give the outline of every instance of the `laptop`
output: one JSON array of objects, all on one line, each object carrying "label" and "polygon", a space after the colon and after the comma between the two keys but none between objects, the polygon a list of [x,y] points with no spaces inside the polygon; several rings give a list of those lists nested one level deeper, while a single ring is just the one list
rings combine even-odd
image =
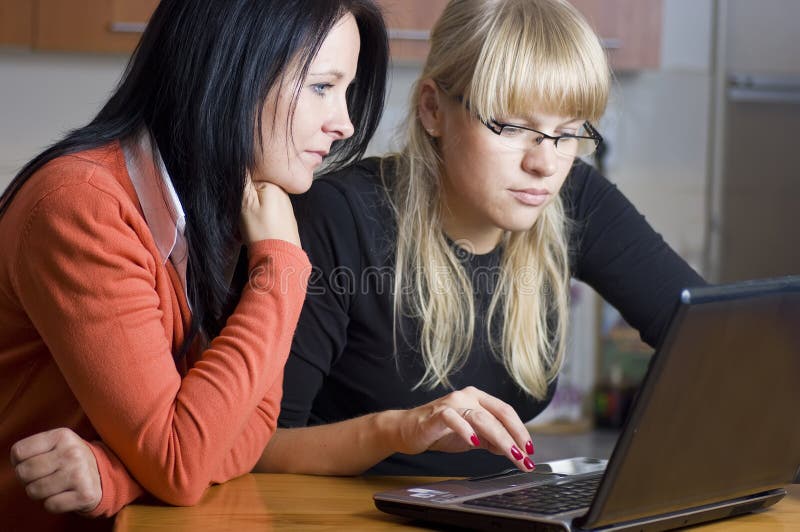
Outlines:
[{"label": "laptop", "polygon": [[665,530],[748,513],[774,504],[787,494],[784,488],[800,471],[800,276],[687,289],[682,292],[661,347],[652,359],[628,419],[610,459],[575,458],[539,464],[532,474],[511,470],[487,477],[444,481],[374,494],[379,510],[416,519],[485,530],[506,529],[547,530]]}]

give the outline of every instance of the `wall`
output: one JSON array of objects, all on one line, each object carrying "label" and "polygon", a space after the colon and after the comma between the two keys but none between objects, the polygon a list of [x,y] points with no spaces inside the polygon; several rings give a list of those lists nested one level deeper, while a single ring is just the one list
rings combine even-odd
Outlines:
[{"label": "wall", "polygon": [[0,49],[0,189],[4,188],[19,168],[40,150],[61,137],[66,131],[82,125],[92,118],[107,98],[124,70],[127,60],[127,56],[111,55],[38,53],[9,49]]},{"label": "wall", "polygon": [[[0,48],[0,154],[0,189],[4,188],[22,165],[47,145],[59,139],[62,134],[87,122],[100,108],[115,86],[126,66],[127,56],[118,55],[41,53],[5,48]],[[390,70],[390,88],[383,120],[369,148],[368,154],[379,154],[398,147],[392,140],[397,125],[405,114],[407,97],[419,71],[419,66],[401,65]]]},{"label": "wall", "polygon": [[621,76],[601,131],[608,137],[611,148],[607,173],[673,247],[697,268],[701,269],[706,231],[706,180],[708,159],[710,98],[713,75],[711,67],[712,0],[666,0],[665,4],[661,69]]}]

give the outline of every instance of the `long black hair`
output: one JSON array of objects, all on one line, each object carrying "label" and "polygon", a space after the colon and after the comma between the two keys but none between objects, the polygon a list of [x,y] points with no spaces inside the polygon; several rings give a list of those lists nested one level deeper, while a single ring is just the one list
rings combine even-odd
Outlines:
[{"label": "long black hair", "polygon": [[[27,179],[45,164],[60,156],[134,138],[143,129],[155,140],[185,213],[188,254],[187,295],[192,304],[192,326],[180,351],[184,353],[201,329],[209,340],[218,335],[233,307],[235,292],[230,289],[225,273],[235,245],[246,174],[255,167],[256,151],[261,149],[260,127],[263,102],[272,87],[276,87],[291,65],[299,65],[301,80],[331,28],[347,13],[353,14],[360,32],[361,45],[356,78],[346,94],[355,134],[332,145],[328,168],[338,168],[361,157],[379,122],[384,102],[388,53],[386,30],[379,9],[369,0],[162,0],[154,13],[113,95],[90,124],[71,132],[25,165],[0,198],[0,218]],[[300,87],[296,85],[293,100],[296,104]]]}]

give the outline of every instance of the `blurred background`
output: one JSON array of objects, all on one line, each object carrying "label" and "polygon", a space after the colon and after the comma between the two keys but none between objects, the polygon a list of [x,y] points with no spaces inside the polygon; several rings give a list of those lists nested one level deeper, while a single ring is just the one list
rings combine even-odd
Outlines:
[{"label": "blurred background", "polygon": [[[712,282],[800,273],[798,148],[800,116],[800,1],[790,0],[574,0],[600,34],[616,75],[611,105],[599,128],[607,142],[603,159],[596,162],[679,254]],[[0,190],[28,159],[70,129],[84,124],[93,116],[114,88],[156,0],[0,0]],[[569,358],[554,405],[535,421],[539,432],[581,432],[597,426],[618,427],[652,353],[618,315],[586,286],[573,285],[573,321]],[[376,155],[395,148],[394,129],[405,114],[409,91],[425,55],[427,32],[447,1],[443,0],[381,0],[391,29],[393,61],[390,93],[383,123],[369,150]]]}]

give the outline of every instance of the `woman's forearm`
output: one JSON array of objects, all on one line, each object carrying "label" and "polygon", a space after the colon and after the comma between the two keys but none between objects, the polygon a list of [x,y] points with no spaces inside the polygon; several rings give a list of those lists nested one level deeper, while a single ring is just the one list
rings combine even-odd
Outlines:
[{"label": "woman's forearm", "polygon": [[402,411],[384,411],[330,424],[307,427],[278,429],[271,439],[256,466],[254,472],[291,473],[329,475],[358,475],[398,451],[398,419]]}]

